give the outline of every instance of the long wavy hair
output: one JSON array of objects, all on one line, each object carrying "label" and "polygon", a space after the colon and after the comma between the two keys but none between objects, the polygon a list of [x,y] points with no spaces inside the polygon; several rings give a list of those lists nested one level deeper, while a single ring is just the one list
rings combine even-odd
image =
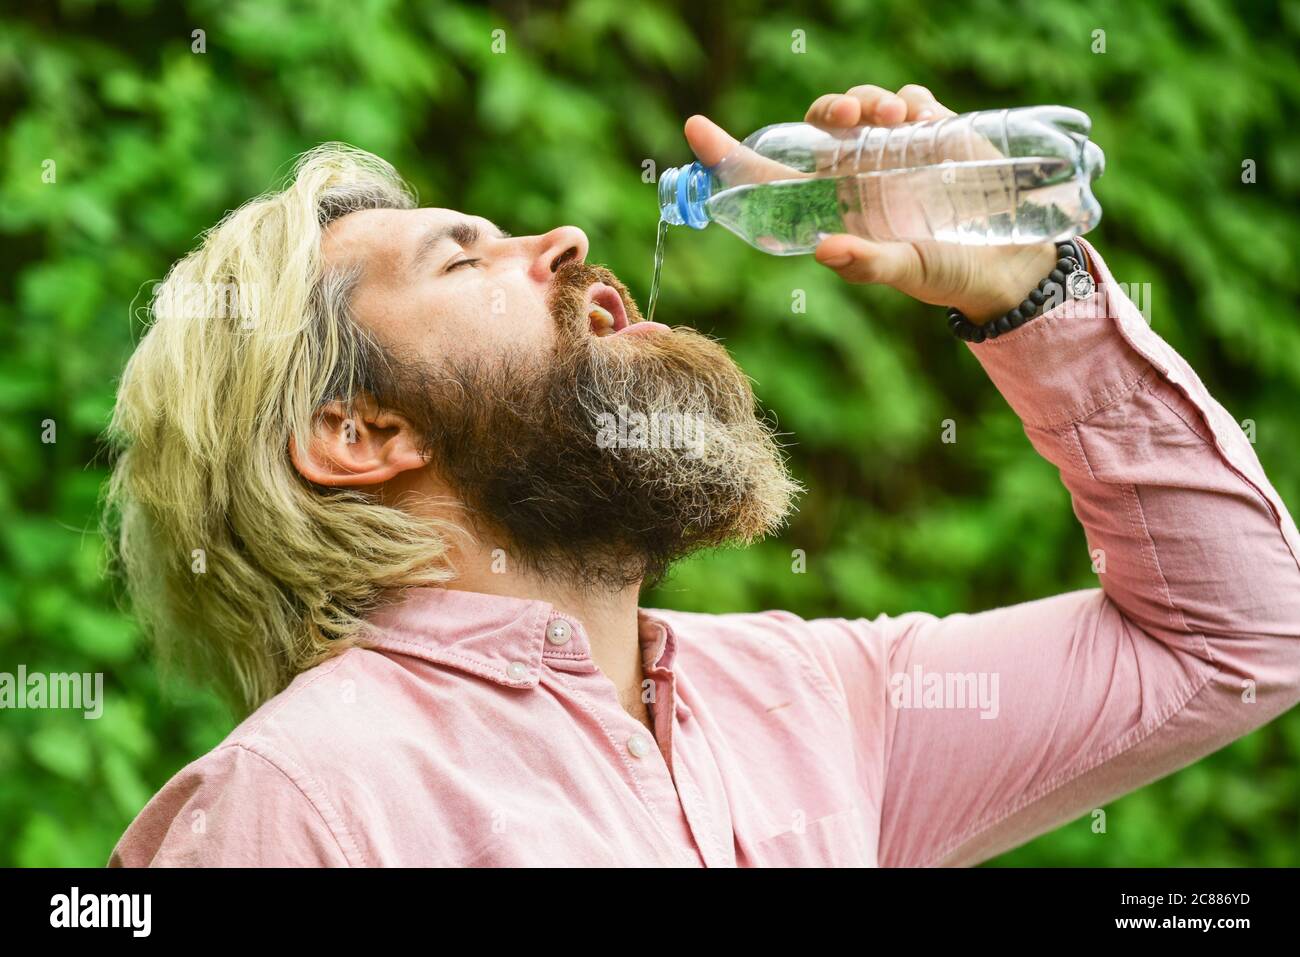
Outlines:
[{"label": "long wavy hair", "polygon": [[448,527],[379,502],[367,492],[316,488],[295,470],[287,452],[291,435],[305,448],[316,409],[327,400],[351,401],[361,392],[381,395],[385,353],[348,314],[348,297],[356,272],[324,269],[320,249],[323,228],[352,210],[415,207],[414,194],[386,161],[353,147],[331,142],[302,155],[283,188],[247,202],[202,236],[200,246],[173,266],[151,300],[148,328],[124,370],[107,436],[116,456],[105,492],[104,525],[112,569],[124,577],[132,608],[168,669],[177,668],[216,688],[238,713],[247,713],[281,690],[296,674],[360,642],[365,616],[389,590],[440,584],[453,576],[446,562]]}]

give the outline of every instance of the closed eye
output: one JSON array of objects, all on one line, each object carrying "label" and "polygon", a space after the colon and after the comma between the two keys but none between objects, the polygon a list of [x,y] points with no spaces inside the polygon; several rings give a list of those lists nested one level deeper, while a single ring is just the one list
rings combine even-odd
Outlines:
[{"label": "closed eye", "polygon": [[478,258],[467,258],[453,263],[447,267],[445,271],[449,272],[465,265],[476,265],[482,260]]}]

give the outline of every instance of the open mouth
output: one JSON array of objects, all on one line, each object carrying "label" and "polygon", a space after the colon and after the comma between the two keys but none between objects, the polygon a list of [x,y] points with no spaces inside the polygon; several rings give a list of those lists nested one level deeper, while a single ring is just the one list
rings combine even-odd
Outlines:
[{"label": "open mouth", "polygon": [[591,334],[601,337],[615,334],[630,326],[623,301],[617,290],[605,283],[596,282],[587,291],[588,308],[587,313]]}]

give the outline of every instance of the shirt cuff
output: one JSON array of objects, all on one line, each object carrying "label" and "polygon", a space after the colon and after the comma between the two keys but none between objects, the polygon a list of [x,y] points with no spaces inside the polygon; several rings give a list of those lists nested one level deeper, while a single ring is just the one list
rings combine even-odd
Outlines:
[{"label": "shirt cuff", "polygon": [[1079,237],[1097,287],[1088,299],[1069,298],[1011,332],[979,343],[967,343],[997,387],[1026,426],[1051,429],[1077,422],[1129,392],[1154,369],[1177,383],[1172,351],[1152,330],[1141,313],[1117,283],[1094,247]]}]

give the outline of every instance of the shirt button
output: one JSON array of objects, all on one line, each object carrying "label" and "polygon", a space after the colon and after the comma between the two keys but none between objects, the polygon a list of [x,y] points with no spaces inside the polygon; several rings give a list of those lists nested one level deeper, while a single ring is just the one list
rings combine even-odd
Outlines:
[{"label": "shirt button", "polygon": [[650,743],[644,735],[638,733],[630,736],[627,742],[627,746],[630,753],[635,757],[640,758],[646,755],[650,750]]},{"label": "shirt button", "polygon": [[509,675],[512,679],[521,680],[527,677],[527,667],[524,663],[515,661],[510,663],[507,670]]},{"label": "shirt button", "polygon": [[557,619],[549,625],[546,633],[548,641],[555,645],[564,645],[570,640],[572,629],[568,622],[562,619]]}]

